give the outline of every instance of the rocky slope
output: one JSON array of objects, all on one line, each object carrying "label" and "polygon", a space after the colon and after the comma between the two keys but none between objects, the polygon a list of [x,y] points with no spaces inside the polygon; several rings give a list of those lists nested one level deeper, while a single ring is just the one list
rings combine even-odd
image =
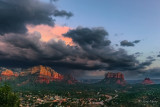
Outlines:
[{"label": "rocky slope", "polygon": [[44,83],[48,84],[52,82],[62,82],[70,84],[74,84],[78,82],[73,76],[69,75],[63,75],[56,72],[56,71],[49,67],[40,65],[38,66],[36,66],[26,69],[23,70],[18,73],[16,72],[11,71],[13,70],[9,70],[7,69],[5,70],[0,73],[0,80],[9,80],[14,79],[16,78],[19,83],[17,84],[20,85],[27,84],[28,82],[39,83]]},{"label": "rocky slope", "polygon": [[27,69],[20,73],[20,75],[21,77],[28,76],[29,79],[35,82],[42,83],[46,83],[48,84],[53,81],[62,81],[64,78],[64,76],[54,71],[52,68],[40,65],[41,66],[37,66]]}]

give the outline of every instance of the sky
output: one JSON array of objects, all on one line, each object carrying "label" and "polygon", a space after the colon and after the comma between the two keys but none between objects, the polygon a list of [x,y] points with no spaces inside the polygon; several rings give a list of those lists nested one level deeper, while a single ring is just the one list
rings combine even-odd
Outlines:
[{"label": "sky", "polygon": [[63,73],[70,73],[79,78],[103,78],[106,72],[120,72],[124,73],[127,79],[139,79],[148,76],[152,78],[159,78],[160,72],[160,49],[159,44],[160,36],[160,6],[159,8],[160,1],[158,0],[150,1],[152,0],[131,0],[133,1],[124,0],[73,0],[0,0],[0,66],[16,68],[25,68],[41,64],[52,67],[58,72]]}]

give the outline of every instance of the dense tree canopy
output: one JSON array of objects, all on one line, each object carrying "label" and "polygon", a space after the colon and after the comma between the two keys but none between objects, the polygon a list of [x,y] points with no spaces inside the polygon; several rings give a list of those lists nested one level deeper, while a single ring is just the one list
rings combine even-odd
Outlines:
[{"label": "dense tree canopy", "polygon": [[5,84],[4,85],[0,85],[0,106],[5,107],[19,107],[19,96],[18,98],[17,94],[14,93],[14,91],[13,93],[11,87],[9,85]]}]

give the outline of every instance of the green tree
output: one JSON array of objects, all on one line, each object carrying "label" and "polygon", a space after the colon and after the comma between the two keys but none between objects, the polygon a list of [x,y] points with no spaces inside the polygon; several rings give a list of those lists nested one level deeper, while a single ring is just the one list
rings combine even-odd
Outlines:
[{"label": "green tree", "polygon": [[0,107],[19,107],[19,103],[20,104],[18,95],[13,92],[12,91],[11,87],[9,85],[5,84],[3,85],[1,85],[0,88]]}]

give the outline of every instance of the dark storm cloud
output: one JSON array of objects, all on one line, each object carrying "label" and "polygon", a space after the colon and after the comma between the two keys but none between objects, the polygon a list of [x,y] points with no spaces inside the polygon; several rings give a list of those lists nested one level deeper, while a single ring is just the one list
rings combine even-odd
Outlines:
[{"label": "dark storm cloud", "polygon": [[53,41],[53,40],[46,43],[41,41],[40,40],[40,34],[36,32],[32,34],[19,35],[17,34],[10,34],[2,36],[1,35],[0,42],[0,66],[9,67],[20,67],[25,68],[34,66],[39,65],[45,65],[53,67],[56,71],[64,73],[68,72],[69,73],[74,71],[75,70],[93,70],[101,68],[101,65],[96,63],[98,62],[97,61],[93,62],[90,64],[86,58],[84,52],[76,46],[71,46],[67,45],[62,41]]},{"label": "dark storm cloud", "polygon": [[[63,60],[69,60],[69,55],[70,56],[74,56],[76,54],[75,47],[71,47],[66,45],[65,44],[63,41],[59,41],[57,42],[53,41],[53,40],[47,43],[40,40],[41,36],[39,33],[36,32],[32,34],[26,34],[22,35],[16,34],[11,34],[5,35],[0,38],[0,45],[1,45],[0,49],[0,53],[3,53],[1,54],[0,55],[0,65],[7,66],[16,66],[23,65],[22,67],[26,65],[27,66],[32,66],[36,64],[46,64],[54,63],[59,60],[59,64]],[[13,62],[15,63],[13,64],[9,64]],[[64,59],[67,57],[68,59]],[[78,53],[78,50],[77,51]]]},{"label": "dark storm cloud", "polygon": [[155,79],[159,78],[160,72],[160,68],[156,67],[158,68],[153,68],[145,71],[144,73],[143,71],[143,75],[146,77],[148,77],[157,78]]},{"label": "dark storm cloud", "polygon": [[150,57],[147,57],[146,61],[139,63],[139,65],[138,65],[134,68],[135,69],[129,70],[123,73],[128,77],[126,78],[131,78],[136,79],[134,78],[143,79],[147,77],[156,78],[157,78],[160,73],[160,68],[155,68],[145,69],[148,67],[156,60],[154,58],[149,56]]},{"label": "dark storm cloud", "polygon": [[155,59],[151,59],[153,60],[148,60],[140,64],[139,67],[142,68],[146,67],[152,64],[153,61],[155,61]]},{"label": "dark storm cloud", "polygon": [[138,57],[144,54],[140,52],[137,52],[135,53],[134,54],[135,57]]},{"label": "dark storm cloud", "polygon": [[159,57],[160,57],[160,53],[159,55],[156,56]]},{"label": "dark storm cloud", "polygon": [[146,58],[146,61],[141,63],[139,66],[141,67],[139,68],[144,68],[151,65],[153,62],[153,61],[157,60],[153,58],[155,57],[149,56]]},{"label": "dark storm cloud", "polygon": [[128,40],[124,40],[120,42],[121,46],[134,46],[134,43],[132,42],[126,41]]},{"label": "dark storm cloud", "polygon": [[159,54],[158,53],[157,57],[160,57],[160,51]]},{"label": "dark storm cloud", "polygon": [[145,67],[148,63],[148,61],[146,62],[140,63],[136,58],[134,55],[128,55],[126,51],[125,50],[120,48],[121,49],[116,50],[111,46],[108,44],[112,43],[107,39],[108,33],[102,28],[93,28],[95,29],[83,28],[80,27],[74,30],[70,30],[68,33],[64,34],[65,37],[69,37],[73,39],[72,40],[80,46],[85,53],[86,54],[85,57],[90,60],[96,60],[100,61],[101,68],[107,70],[128,70],[137,70]]},{"label": "dark storm cloud", "polygon": [[141,40],[137,40],[133,41],[133,43],[139,43],[140,41]]},{"label": "dark storm cloud", "polygon": [[65,37],[69,37],[72,38],[73,41],[78,44],[84,49],[91,49],[102,48],[106,46],[110,45],[111,41],[106,38],[108,35],[108,33],[102,28],[94,28],[92,29],[79,27],[75,30],[72,30],[65,34],[64,35]]},{"label": "dark storm cloud", "polygon": [[136,46],[134,45],[140,42],[140,40],[136,40],[132,42],[126,41],[128,40],[124,40],[120,42],[121,46],[128,46],[126,47],[132,46]]},{"label": "dark storm cloud", "polygon": [[50,66],[57,70],[61,72],[71,72],[76,70],[81,71],[86,71],[84,70],[91,71],[97,70],[130,71],[134,71],[141,70],[153,63],[151,62],[154,60],[148,60],[144,62],[140,63],[136,58],[134,55],[128,55],[128,54],[124,49],[118,48],[120,49],[114,49],[110,44],[110,40],[106,37],[108,37],[108,33],[102,28],[83,28],[77,27],[79,28],[71,30],[63,36],[68,37],[72,38],[72,39],[75,44],[75,46],[66,45],[63,41],[59,40],[60,41],[56,41],[52,40],[48,42],[42,42],[40,33],[36,32],[35,32],[31,34],[28,33],[24,34],[4,34],[6,35],[0,37],[0,66],[21,67],[29,67],[40,64]]},{"label": "dark storm cloud", "polygon": [[147,59],[150,60],[154,60],[154,57],[152,56],[148,56]]},{"label": "dark storm cloud", "polygon": [[56,10],[54,13],[54,16],[58,16],[65,17],[65,16],[69,18],[70,17],[74,15],[70,12],[66,12],[65,10],[58,11],[60,10]]},{"label": "dark storm cloud", "polygon": [[27,31],[26,26],[26,24],[31,24],[35,25],[44,24],[51,26],[54,26],[54,21],[53,17],[57,17],[58,16],[62,17],[66,16],[67,18],[72,16],[73,15],[71,12],[67,12],[64,10],[58,10],[56,6],[52,3],[46,3],[39,0],[0,0],[0,34],[11,33],[24,33]]}]

